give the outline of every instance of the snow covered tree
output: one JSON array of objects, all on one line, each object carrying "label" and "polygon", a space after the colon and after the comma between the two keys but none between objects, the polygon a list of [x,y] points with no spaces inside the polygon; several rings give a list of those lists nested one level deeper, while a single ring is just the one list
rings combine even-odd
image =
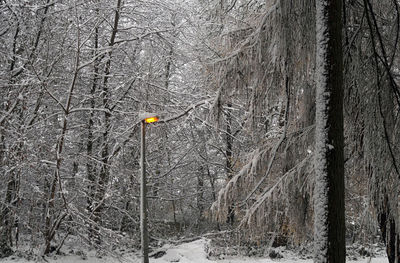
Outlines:
[{"label": "snow covered tree", "polygon": [[[218,13],[225,14],[223,30],[220,37],[219,57],[214,57],[215,80],[218,91],[215,106],[219,106],[221,112],[226,112],[231,102],[235,105],[241,105],[241,110],[234,110],[232,115],[242,129],[237,135],[240,140],[235,139],[241,151],[235,151],[236,163],[233,175],[220,192],[217,201],[213,206],[217,218],[224,222],[230,211],[231,204],[235,204],[235,216],[241,227],[248,229],[246,237],[254,241],[274,240],[278,236],[292,237],[299,242],[306,239],[310,225],[308,220],[311,208],[310,195],[313,143],[314,128],[313,124],[314,92],[313,73],[315,34],[315,8],[313,3],[284,1],[252,1],[249,5],[239,4],[235,1],[226,1],[225,9]],[[298,30],[290,30],[292,23],[299,23]]]},{"label": "snow covered tree", "polygon": [[371,233],[375,233],[379,231],[375,226],[379,226],[382,240],[386,245],[389,262],[394,262],[399,256],[399,233],[398,229],[399,221],[399,209],[397,199],[399,192],[399,130],[396,125],[399,121],[399,79],[396,73],[399,67],[398,50],[399,22],[399,3],[395,1],[386,1],[382,2],[367,0],[356,6],[353,2],[346,2],[345,52],[346,82],[346,112],[347,150],[346,163],[349,185],[353,185],[348,196],[355,195],[354,190],[361,191],[364,196],[360,211],[360,233],[369,228]]}]

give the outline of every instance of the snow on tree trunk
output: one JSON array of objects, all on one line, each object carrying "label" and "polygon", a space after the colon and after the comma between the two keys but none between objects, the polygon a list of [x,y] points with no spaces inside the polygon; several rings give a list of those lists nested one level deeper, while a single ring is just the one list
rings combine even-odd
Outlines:
[{"label": "snow on tree trunk", "polygon": [[315,218],[314,225],[314,262],[333,262],[337,263],[345,262],[345,227],[344,204],[344,172],[343,149],[343,93],[342,33],[342,0],[316,0],[316,122],[315,167],[316,175],[315,180],[314,203]]}]

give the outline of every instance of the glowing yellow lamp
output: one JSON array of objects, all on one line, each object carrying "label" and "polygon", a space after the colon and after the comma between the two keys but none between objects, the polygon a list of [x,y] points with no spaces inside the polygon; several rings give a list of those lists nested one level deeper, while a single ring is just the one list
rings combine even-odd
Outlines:
[{"label": "glowing yellow lamp", "polygon": [[152,116],[154,117],[149,117],[144,119],[146,123],[151,123],[156,122],[160,119],[156,116]]}]

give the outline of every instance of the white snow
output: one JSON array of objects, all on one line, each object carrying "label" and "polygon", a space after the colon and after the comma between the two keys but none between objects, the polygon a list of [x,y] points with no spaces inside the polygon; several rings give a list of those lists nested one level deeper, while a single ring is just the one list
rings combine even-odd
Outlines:
[{"label": "white snow", "polygon": [[[208,259],[205,249],[209,241],[206,238],[188,243],[184,243],[179,245],[166,245],[160,250],[165,250],[166,254],[159,258],[150,258],[150,263],[168,263],[172,262],[189,263],[240,263],[244,262],[251,263],[270,263],[274,262],[285,263],[312,263],[313,259],[299,259],[292,255],[284,255],[284,258],[278,259],[273,259],[258,257],[231,256],[223,259]],[[91,252],[87,253],[87,259],[84,259],[80,256],[75,255],[59,256],[54,256],[46,257],[46,261],[50,263],[112,263],[140,263],[141,261],[137,254],[127,254],[119,258],[104,256],[102,258],[96,257],[95,252]],[[374,263],[385,263],[389,261],[386,257],[379,257],[375,258],[362,258],[356,261],[351,260],[346,262],[353,263],[365,263],[369,262]],[[11,257],[0,260],[3,263],[22,263],[33,262],[22,258]]]},{"label": "white snow", "polygon": [[156,259],[150,259],[150,262],[158,263],[175,262],[185,263],[194,262],[204,263],[209,262],[214,262],[207,259],[207,255],[205,251],[205,246],[208,240],[202,239],[188,243],[186,243],[176,246],[170,247],[167,252],[163,257]]}]

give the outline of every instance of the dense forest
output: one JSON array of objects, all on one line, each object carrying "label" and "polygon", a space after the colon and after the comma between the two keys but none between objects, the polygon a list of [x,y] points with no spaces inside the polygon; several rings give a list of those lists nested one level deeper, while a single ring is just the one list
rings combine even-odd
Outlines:
[{"label": "dense forest", "polygon": [[0,0],[0,238],[0,257],[6,257],[23,248],[41,257],[62,249],[65,241],[73,235],[88,247],[101,251],[112,251],[114,244],[141,247],[140,224],[141,112],[156,112],[160,119],[157,123],[146,125],[146,160],[148,223],[150,246],[155,248],[160,241],[206,235],[223,236],[230,245],[258,246],[315,244],[315,262],[345,262],[345,244],[383,242],[390,263],[398,262],[400,255],[400,69],[399,41],[400,33],[400,3],[395,0],[42,0]]}]

